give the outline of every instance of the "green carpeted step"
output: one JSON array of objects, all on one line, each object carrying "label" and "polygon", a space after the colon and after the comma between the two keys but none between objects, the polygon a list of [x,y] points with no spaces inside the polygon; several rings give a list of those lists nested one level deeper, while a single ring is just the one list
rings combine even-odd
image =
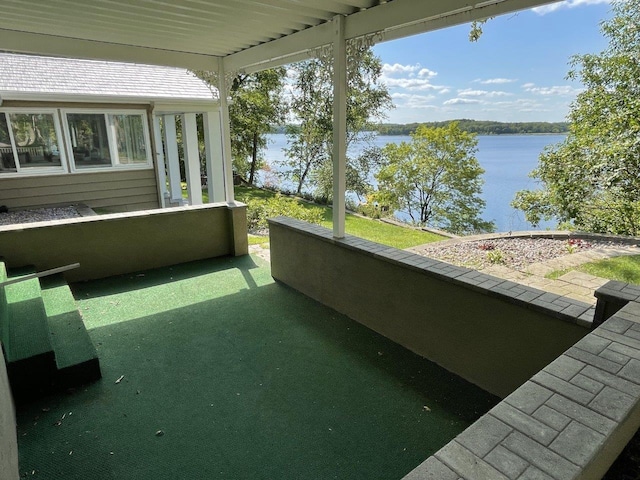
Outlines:
[{"label": "green carpeted step", "polygon": [[[4,286],[8,310],[8,326],[4,332],[4,340],[8,364],[33,357],[53,352],[40,286],[38,279],[30,279],[22,282]],[[12,273],[9,278],[14,278],[31,273],[24,269]]]},{"label": "green carpeted step", "polygon": [[82,318],[76,307],[75,300],[63,276],[59,274],[41,279],[42,293],[58,370],[58,382],[66,386],[76,385],[101,378],[98,355],[86,329]]},{"label": "green carpeted step", "polygon": [[[55,359],[38,279],[31,279],[9,285],[4,287],[7,305],[7,318],[3,325],[2,340],[7,362],[7,369],[14,397],[18,401],[32,398],[45,392],[52,386],[55,376]],[[33,268],[26,268],[14,271],[9,271],[8,279],[19,277],[33,272]]]},{"label": "green carpeted step", "polygon": [[[8,323],[8,307],[6,299],[5,291],[5,287],[0,287],[0,344],[4,344],[4,332],[5,328]],[[4,262],[2,258],[0,258],[0,282],[4,282],[7,278],[6,267]],[[0,354],[2,354],[1,350]]]}]

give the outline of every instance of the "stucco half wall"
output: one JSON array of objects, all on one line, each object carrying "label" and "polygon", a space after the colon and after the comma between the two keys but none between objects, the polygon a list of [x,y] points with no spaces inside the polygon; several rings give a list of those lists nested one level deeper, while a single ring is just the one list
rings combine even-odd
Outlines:
[{"label": "stucco half wall", "polygon": [[118,214],[0,227],[0,252],[9,268],[32,265],[38,270],[43,270],[79,262],[81,267],[66,272],[66,278],[70,281],[93,279],[224,255],[243,255],[248,253],[246,206],[237,202],[233,204],[220,203]]},{"label": "stucco half wall", "polygon": [[349,236],[344,239],[333,239],[329,230],[292,219],[279,217],[270,221],[271,270],[274,278],[329,306],[490,392],[505,397],[589,332],[589,322],[579,321],[578,316],[592,312],[589,305],[549,296],[543,292],[451,265]]}]

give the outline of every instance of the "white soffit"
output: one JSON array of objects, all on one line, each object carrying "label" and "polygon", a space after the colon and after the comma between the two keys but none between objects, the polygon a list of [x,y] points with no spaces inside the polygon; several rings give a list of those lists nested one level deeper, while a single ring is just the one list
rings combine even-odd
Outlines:
[{"label": "white soffit", "polygon": [[165,65],[194,69],[215,70],[221,58],[227,71],[255,70],[306,58],[314,48],[330,43],[333,35],[331,20],[336,15],[345,15],[345,30],[347,39],[373,34],[380,35],[379,40],[389,40],[549,3],[549,0],[493,0],[474,2],[466,0],[284,0],[1,0],[0,50],[13,52]]}]

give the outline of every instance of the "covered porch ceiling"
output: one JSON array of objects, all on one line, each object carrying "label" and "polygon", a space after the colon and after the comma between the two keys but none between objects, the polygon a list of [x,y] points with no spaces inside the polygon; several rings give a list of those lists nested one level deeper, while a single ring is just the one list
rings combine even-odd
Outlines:
[{"label": "covered porch ceiling", "polygon": [[376,34],[376,41],[386,41],[532,7],[552,2],[548,0],[488,0],[479,2],[467,0],[128,0],[30,0],[5,0],[2,6],[2,25],[0,29],[0,50],[23,53],[165,65],[201,70],[254,71],[308,58],[314,49],[332,42],[333,34],[331,19],[339,15],[345,16],[345,40]]}]

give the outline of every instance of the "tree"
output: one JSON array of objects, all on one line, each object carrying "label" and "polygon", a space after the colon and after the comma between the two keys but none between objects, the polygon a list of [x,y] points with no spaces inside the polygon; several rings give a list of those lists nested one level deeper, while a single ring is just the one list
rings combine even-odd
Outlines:
[{"label": "tree", "polygon": [[[290,146],[287,150],[286,175],[296,183],[297,193],[301,193],[311,181],[315,186],[316,194],[327,199],[331,197],[332,187],[331,162],[333,141],[332,136],[333,92],[332,81],[333,69],[331,54],[295,64],[291,67],[294,73],[290,113],[295,117],[296,125],[287,128]],[[380,82],[382,67],[380,59],[373,54],[370,48],[351,44],[349,51],[347,81],[347,146],[355,141],[366,141],[373,136],[372,122],[382,119],[392,104],[390,96],[385,85]],[[370,187],[367,179],[370,173],[371,164],[366,153],[358,158],[347,158],[347,190],[363,195]]]},{"label": "tree", "polygon": [[383,165],[376,177],[379,184],[378,190],[373,197],[380,205],[388,206],[391,211],[398,210],[407,213],[416,224],[433,226],[457,234],[464,234],[482,231],[494,231],[494,224],[481,219],[480,215],[485,206],[481,196],[483,182],[482,176],[484,172],[475,156],[477,149],[477,140],[475,135],[461,130],[455,121],[445,127],[431,128],[422,125],[417,128],[410,143],[388,144],[383,148]]},{"label": "tree", "polygon": [[601,24],[602,33],[609,39],[608,47],[602,53],[573,56],[568,78],[580,80],[585,87],[572,104],[569,116],[570,128],[566,141],[545,150],[540,157],[538,167],[529,175],[539,181],[542,188],[537,190],[524,190],[517,193],[512,205],[524,211],[527,219],[534,224],[553,218],[569,223],[578,229],[595,232],[640,235],[640,56],[640,0],[618,0],[613,3],[614,18]]},{"label": "tree", "polygon": [[[260,168],[263,161],[261,153],[267,146],[267,134],[271,132],[272,127],[284,123],[286,108],[286,103],[282,94],[286,72],[283,66],[250,74],[239,74],[233,79],[230,91],[231,101],[229,108],[231,145],[234,171],[250,183],[254,183],[256,171]],[[216,87],[216,80],[211,72],[194,72],[211,86]]]}]

